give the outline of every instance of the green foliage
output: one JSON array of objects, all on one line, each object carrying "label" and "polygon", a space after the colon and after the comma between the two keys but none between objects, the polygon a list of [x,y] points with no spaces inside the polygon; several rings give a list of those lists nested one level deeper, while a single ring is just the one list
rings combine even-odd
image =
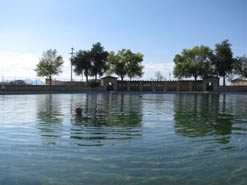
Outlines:
[{"label": "green foliage", "polygon": [[124,77],[127,76],[131,79],[137,76],[141,77],[143,75],[143,71],[142,73],[144,67],[140,64],[143,60],[143,55],[140,53],[134,53],[130,50],[124,49],[121,50],[120,49],[116,55],[113,51],[109,53],[108,60],[109,64],[109,74],[114,73],[117,75],[123,80]]},{"label": "green foliage", "polygon": [[131,52],[131,57],[128,63],[128,72],[127,74],[130,79],[130,80],[135,77],[142,77],[143,73],[144,66],[141,65],[141,63],[143,60],[143,54],[139,53],[135,53],[137,54]]},{"label": "green foliage", "polygon": [[212,74],[212,71],[210,63],[213,53],[211,49],[209,47],[205,46],[197,46],[191,49],[184,49],[181,54],[177,54],[174,59],[175,66],[173,72],[175,77],[179,78],[180,79],[183,77],[187,78],[190,77],[194,77],[196,81],[199,76],[203,78],[204,77],[208,75]]},{"label": "green foliage", "polygon": [[86,80],[88,83],[88,77],[90,76],[94,76],[96,81],[97,79],[97,75],[102,76],[103,74],[107,69],[107,62],[108,52],[103,50],[105,49],[100,45],[102,44],[98,42],[92,46],[91,50],[79,50],[79,52],[77,52],[75,56],[72,60],[72,64],[75,68],[74,67],[74,72],[78,75],[82,75],[84,72],[84,75],[86,76]]},{"label": "green foliage", "polygon": [[115,73],[117,75],[121,78],[122,81],[123,79],[127,74],[128,70],[127,69],[127,63],[123,54],[125,52],[122,50],[117,53],[119,54],[115,54],[113,51],[109,53],[108,59],[109,65],[108,63],[109,67],[109,74]]},{"label": "green foliage", "polygon": [[100,83],[96,81],[90,81],[89,83],[88,81],[88,86],[93,88],[94,87],[99,87],[100,85]]},{"label": "green foliage", "polygon": [[213,59],[213,63],[215,71],[219,76],[223,77],[223,84],[225,87],[225,78],[227,74],[232,72],[234,65],[235,61],[233,57],[233,54],[231,48],[231,44],[227,41],[229,40],[225,40],[219,44],[216,44],[215,53],[215,55]]},{"label": "green foliage", "polygon": [[234,68],[235,74],[237,74],[242,76],[246,78],[247,78],[247,57],[245,56],[241,56],[243,57],[237,57],[235,60]]},{"label": "green foliage", "polygon": [[90,71],[92,64],[91,65],[92,56],[90,51],[83,50],[79,50],[76,54],[74,58],[72,60],[72,64],[75,68],[74,67],[74,72],[78,75],[82,75],[84,72],[84,74],[86,77],[86,81],[88,82],[89,71]]},{"label": "green foliage", "polygon": [[106,65],[108,54],[108,52],[104,50],[104,47],[102,47],[100,42],[95,43],[97,44],[93,44],[93,45],[90,52],[91,52],[91,63],[90,74],[93,76],[95,76],[95,80],[97,80],[97,75],[102,76],[107,69],[107,63]]},{"label": "green foliage", "polygon": [[53,75],[56,75],[62,72],[61,69],[61,67],[63,63],[63,59],[61,55],[58,55],[57,57],[57,51],[55,50],[50,49],[44,52],[43,53],[42,57],[36,67],[35,71],[37,72],[37,76],[48,77],[50,80],[50,86],[51,84],[51,80]]}]

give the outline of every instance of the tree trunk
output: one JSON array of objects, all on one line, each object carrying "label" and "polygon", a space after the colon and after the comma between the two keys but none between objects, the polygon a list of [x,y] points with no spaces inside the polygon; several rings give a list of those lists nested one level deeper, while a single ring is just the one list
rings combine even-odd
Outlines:
[{"label": "tree trunk", "polygon": [[83,69],[81,74],[82,78],[82,83],[83,81]]},{"label": "tree trunk", "polygon": [[88,85],[88,75],[86,75],[86,85]]},{"label": "tree trunk", "polygon": [[197,81],[197,76],[194,76],[195,81]]},{"label": "tree trunk", "polygon": [[49,84],[51,87],[52,81],[52,79],[50,74],[49,79]]},{"label": "tree trunk", "polygon": [[225,76],[223,76],[223,86],[227,85],[226,84],[225,80]]}]

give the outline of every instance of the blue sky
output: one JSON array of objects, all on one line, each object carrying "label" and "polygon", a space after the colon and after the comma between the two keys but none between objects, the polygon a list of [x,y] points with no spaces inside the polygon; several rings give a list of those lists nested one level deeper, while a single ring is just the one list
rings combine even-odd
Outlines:
[{"label": "blue sky", "polygon": [[174,56],[179,53],[185,48],[191,48],[197,45],[206,45],[214,49],[215,44],[229,38],[235,56],[247,55],[247,0],[41,0],[0,0],[0,61],[1,65],[0,69],[2,74],[7,77],[31,77],[35,78],[37,74],[33,71],[41,56],[42,52],[50,48],[56,49],[65,59],[63,74],[56,78],[68,79],[70,75],[69,68],[69,57],[70,48],[73,47],[77,50],[82,49],[90,49],[93,43],[101,42],[107,51],[117,51],[123,48],[131,49],[134,52],[140,52],[144,54],[145,73],[143,78],[147,79],[154,78],[155,71],[160,71],[164,76],[168,78],[168,72],[172,73]]}]

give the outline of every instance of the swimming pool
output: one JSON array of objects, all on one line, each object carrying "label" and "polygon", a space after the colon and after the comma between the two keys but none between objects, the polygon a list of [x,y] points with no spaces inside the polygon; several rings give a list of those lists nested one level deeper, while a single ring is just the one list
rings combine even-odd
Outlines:
[{"label": "swimming pool", "polygon": [[[85,94],[54,94],[32,95],[0,95],[0,184],[23,185],[34,184],[38,185],[63,184],[90,184],[94,185],[101,184],[127,184],[140,185],[159,184],[174,185],[187,184],[214,185],[219,184],[230,185],[235,184],[244,185],[247,181],[247,96],[236,94],[137,94],[106,93],[89,93]],[[75,107],[80,107],[84,110],[82,117],[76,117],[75,112]]]}]

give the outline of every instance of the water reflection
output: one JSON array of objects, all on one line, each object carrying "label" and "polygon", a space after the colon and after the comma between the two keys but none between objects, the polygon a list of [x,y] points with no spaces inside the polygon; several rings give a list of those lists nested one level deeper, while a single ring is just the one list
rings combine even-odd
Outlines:
[{"label": "water reflection", "polygon": [[[41,132],[41,136],[46,143],[55,145],[55,144],[64,142],[65,138],[70,139],[69,143],[81,146],[102,146],[105,140],[126,140],[135,139],[141,136],[139,127],[140,128],[142,121],[141,102],[138,96],[119,94],[104,94],[88,93],[90,94],[70,95],[44,95],[37,99],[37,112],[38,128]],[[79,106],[83,109],[83,113],[81,117],[76,116],[75,111],[76,106]]]},{"label": "water reflection", "polygon": [[140,100],[137,96],[133,96],[120,94],[86,94],[86,99],[85,104],[83,108],[83,113],[82,117],[76,117],[72,123],[74,126],[71,130],[70,136],[71,142],[79,146],[102,146],[105,141],[128,140],[138,139],[141,135],[139,127],[142,121],[141,104]]},{"label": "water reflection", "polygon": [[[132,184],[189,184],[246,184],[247,170],[246,156],[247,150],[246,138],[247,134],[247,96],[235,95],[195,95],[143,94],[142,98],[135,94],[58,94],[56,95],[10,95],[0,99],[0,113],[1,117],[0,132],[0,184],[83,184]],[[82,107],[84,111],[83,117],[79,119],[75,116],[74,109],[78,106]],[[12,111],[14,106],[17,111]]]},{"label": "water reflection", "polygon": [[37,112],[38,128],[41,132],[40,136],[45,139],[47,140],[47,144],[51,145],[55,145],[57,140],[57,139],[62,137],[62,134],[61,129],[59,129],[62,125],[64,119],[64,115],[62,114],[60,105],[59,100],[56,95],[48,94],[46,95],[41,95],[37,97]]},{"label": "water reflection", "polygon": [[[142,138],[142,123],[146,124],[147,120],[156,122],[160,124],[162,120],[167,120],[167,116],[173,115],[175,123],[175,132],[179,135],[193,138],[209,138],[215,142],[226,144],[230,142],[233,135],[239,134],[246,134],[246,128],[245,128],[247,117],[245,113],[247,109],[247,100],[241,97],[227,95],[211,94],[182,94],[171,96],[162,95],[158,96],[147,95],[142,98],[136,94],[122,94],[112,93],[107,94],[87,93],[89,94],[65,95],[41,95],[37,96],[37,126],[41,133],[40,135],[47,141],[47,137],[50,143],[65,142],[61,139],[70,139],[70,142],[80,145],[103,145],[106,140],[128,140]],[[78,106],[82,107],[83,111],[82,117],[76,117],[74,110]],[[144,114],[146,115],[143,121]]]},{"label": "water reflection", "polygon": [[128,127],[126,126],[133,127],[137,127],[141,125],[142,119],[142,113],[141,106],[142,104],[139,97],[135,96],[120,94],[112,94],[86,94],[86,100],[85,104],[83,108],[83,117],[75,117],[73,124],[81,124],[93,126],[95,127],[100,126],[109,126]]},{"label": "water reflection", "polygon": [[233,112],[233,108],[235,105],[235,103],[232,104],[226,101],[226,95],[212,94],[206,94],[202,95],[195,94],[191,95],[178,95],[174,100],[174,113],[175,127],[176,133],[183,136],[192,137],[203,137],[212,135],[215,136],[221,136],[215,140],[220,143],[229,143],[230,141],[231,135],[234,129],[233,124],[236,120],[235,114]]},{"label": "water reflection", "polygon": [[37,118],[39,121],[40,119],[42,123],[62,123],[63,121],[63,116],[60,109],[60,104],[54,96],[55,95],[50,94],[48,95],[40,96],[38,100],[38,105]]}]

